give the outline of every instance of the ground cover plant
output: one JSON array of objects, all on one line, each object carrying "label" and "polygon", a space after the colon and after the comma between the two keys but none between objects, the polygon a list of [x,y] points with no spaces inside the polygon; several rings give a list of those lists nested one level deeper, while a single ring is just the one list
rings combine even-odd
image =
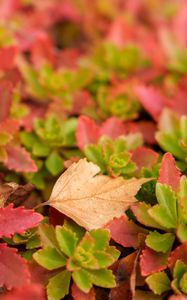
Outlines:
[{"label": "ground cover plant", "polygon": [[187,4],[185,0],[93,0],[0,0],[0,300],[142,300],[187,300],[187,30]]}]

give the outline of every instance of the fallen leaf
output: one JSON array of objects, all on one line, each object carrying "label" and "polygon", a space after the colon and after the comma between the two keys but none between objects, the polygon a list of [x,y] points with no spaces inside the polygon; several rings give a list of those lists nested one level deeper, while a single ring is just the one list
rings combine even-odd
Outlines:
[{"label": "fallen leaf", "polygon": [[107,223],[115,217],[121,217],[131,204],[137,201],[135,197],[134,197],[142,184],[149,179],[139,179],[133,178],[129,180],[125,180],[121,177],[116,178],[112,178],[102,175],[97,175],[101,169],[91,162],[87,162],[84,158],[77,163],[72,164],[60,177],[57,181],[53,189],[50,199],[45,203],[55,208],[75,221],[75,222],[89,230],[103,227]]}]

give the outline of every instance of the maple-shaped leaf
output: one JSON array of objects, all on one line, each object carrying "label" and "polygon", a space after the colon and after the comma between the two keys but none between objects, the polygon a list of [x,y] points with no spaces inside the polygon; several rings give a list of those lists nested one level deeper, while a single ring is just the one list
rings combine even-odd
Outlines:
[{"label": "maple-shaped leaf", "polygon": [[77,144],[80,149],[83,149],[85,145],[93,143],[96,143],[99,138],[100,134],[100,129],[99,127],[93,120],[86,116],[80,116],[78,119],[76,131],[76,140]]},{"label": "maple-shaped leaf", "polygon": [[20,287],[28,283],[29,279],[29,272],[25,261],[22,257],[17,254],[17,250],[14,248],[10,248],[5,244],[0,244],[0,271],[1,269],[0,276],[0,286],[6,286],[7,289],[15,288],[20,286]]},{"label": "maple-shaped leaf", "polygon": [[95,300],[95,291],[93,287],[89,292],[90,293],[86,293],[80,290],[74,282],[71,288],[71,295],[74,300]]},{"label": "maple-shaped leaf", "polygon": [[24,299],[31,300],[44,300],[46,299],[43,286],[39,284],[29,283],[31,284],[24,285],[24,286],[20,288],[16,288],[11,291],[5,295],[2,299],[3,300],[26,300]]},{"label": "maple-shaped leaf", "polygon": [[0,69],[4,71],[14,68],[15,56],[16,56],[17,48],[16,46],[8,46],[10,47],[5,47],[0,49]]},{"label": "maple-shaped leaf", "polygon": [[145,108],[155,121],[158,121],[158,119],[166,102],[167,102],[167,98],[162,94],[160,90],[152,86],[138,85],[135,89],[137,95],[144,108]]},{"label": "maple-shaped leaf", "polygon": [[11,109],[12,97],[12,84],[10,82],[6,81],[1,81],[0,84],[0,118],[0,122],[4,121],[5,120],[9,117],[10,109]]},{"label": "maple-shaped leaf", "polygon": [[119,218],[115,218],[106,225],[105,227],[110,230],[110,234],[112,239],[124,247],[132,247],[136,248],[138,247],[140,242],[140,236],[145,235],[149,232],[148,231],[137,225],[133,222],[128,220],[126,216],[124,215]]},{"label": "maple-shaped leaf", "polygon": [[26,209],[23,207],[13,208],[13,207],[12,203],[4,208],[0,208],[0,237],[11,237],[13,234],[18,233],[22,233],[26,230],[33,227],[37,226],[42,219],[42,215],[31,210]]},{"label": "maple-shaped leaf", "polygon": [[155,251],[148,248],[145,248],[142,253],[140,257],[140,267],[142,276],[146,276],[152,274],[156,272],[159,272],[167,268],[167,265],[168,253],[161,253],[155,252]]},{"label": "maple-shaped leaf", "polygon": [[115,217],[119,217],[123,215],[125,210],[133,203],[137,201],[134,197],[141,186],[148,179],[139,179],[133,178],[129,180],[124,180],[122,177],[112,178],[102,175],[95,176],[99,173],[100,169],[97,165],[82,159],[77,163],[72,164],[60,177],[57,181],[54,187],[50,199],[45,203],[55,208],[74,220],[75,222],[89,230],[102,227]]},{"label": "maple-shaped leaf", "polygon": [[4,164],[9,170],[13,170],[17,172],[37,172],[37,167],[34,161],[31,157],[29,152],[28,152],[22,147],[16,145],[16,146],[12,144],[8,144],[6,147],[6,150],[8,157]]},{"label": "maple-shaped leaf", "polygon": [[177,190],[179,186],[180,176],[180,172],[178,168],[176,166],[175,161],[171,153],[167,152],[169,153],[165,153],[162,159],[161,164],[159,171],[159,175],[158,182],[169,185],[174,191],[178,191]]}]

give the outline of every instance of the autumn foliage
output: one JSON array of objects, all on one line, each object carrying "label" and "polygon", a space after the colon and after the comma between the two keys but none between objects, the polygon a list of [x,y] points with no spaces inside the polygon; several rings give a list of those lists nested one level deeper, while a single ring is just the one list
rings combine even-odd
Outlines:
[{"label": "autumn foliage", "polygon": [[185,0],[93,0],[0,0],[0,300],[59,300],[63,299],[84,300],[187,300],[187,29],[187,4]]}]

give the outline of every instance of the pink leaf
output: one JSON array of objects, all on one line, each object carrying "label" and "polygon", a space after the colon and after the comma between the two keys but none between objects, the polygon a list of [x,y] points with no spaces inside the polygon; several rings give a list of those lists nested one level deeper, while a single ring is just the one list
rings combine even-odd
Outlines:
[{"label": "pink leaf", "polygon": [[148,248],[145,248],[142,253],[140,257],[140,267],[142,276],[147,276],[156,272],[162,271],[163,270],[167,268],[167,263],[168,253],[163,253],[155,252],[155,251]]},{"label": "pink leaf", "polygon": [[0,69],[4,71],[7,70],[13,69],[14,67],[15,59],[17,51],[17,47],[13,46],[8,46],[10,47],[5,47],[0,49]]},{"label": "pink leaf", "polygon": [[106,135],[112,138],[113,139],[115,139],[121,135],[124,135],[125,133],[125,126],[123,122],[119,119],[115,117],[112,117],[108,119],[103,123],[102,124],[100,132],[100,135]]},{"label": "pink leaf", "polygon": [[185,242],[179,246],[174,250],[171,253],[169,259],[168,257],[168,261],[169,267],[173,267],[175,264],[177,260],[181,260],[182,261],[186,264],[187,264],[187,242]]},{"label": "pink leaf", "polygon": [[5,285],[7,289],[9,289],[22,286],[28,283],[29,279],[29,272],[25,261],[22,257],[17,254],[17,249],[15,248],[10,248],[5,244],[0,244],[0,271],[1,269],[0,276],[0,286],[4,286]]},{"label": "pink leaf", "polygon": [[89,293],[85,293],[80,290],[74,282],[71,288],[71,294],[74,300],[95,300],[95,292],[93,288],[91,289]]},{"label": "pink leaf", "polygon": [[39,213],[34,212],[34,210],[25,209],[24,207],[13,208],[13,204],[10,204],[4,208],[0,208],[0,237],[4,236],[5,237],[11,237],[13,234],[18,233],[22,233],[28,229],[37,226],[42,219],[43,219],[42,215],[38,214]]},{"label": "pink leaf", "polygon": [[31,157],[29,153],[23,148],[19,146],[11,145],[13,144],[8,144],[6,147],[6,149],[8,157],[7,161],[4,163],[6,167],[10,170],[13,170],[17,172],[37,172],[37,167],[34,161]]},{"label": "pink leaf", "polygon": [[105,228],[109,229],[111,237],[114,241],[118,243],[124,247],[131,247],[136,248],[139,246],[140,240],[140,235],[144,235],[148,233],[147,230],[145,230],[131,221],[129,221],[125,215],[119,218],[115,218],[106,225]]},{"label": "pink leaf", "polygon": [[96,143],[100,135],[100,129],[99,127],[93,120],[86,116],[80,116],[78,119],[77,127],[76,132],[76,138],[77,144],[80,149],[83,149],[85,145],[92,143]]},{"label": "pink leaf", "polygon": [[44,300],[46,299],[43,287],[39,284],[35,284],[31,283],[33,284],[28,284],[20,288],[17,288],[13,290],[3,297],[2,300]]},{"label": "pink leaf", "polygon": [[169,300],[187,300],[187,296],[183,295],[174,295],[170,297]]},{"label": "pink leaf", "polygon": [[42,34],[38,36],[32,46],[31,51],[31,55],[32,61],[35,67],[37,68],[41,68],[43,64],[43,63],[48,62],[52,64],[52,66],[55,62],[55,55],[52,42],[50,38],[46,34]]},{"label": "pink leaf", "polygon": [[78,114],[76,115],[83,113],[84,109],[87,109],[85,108],[93,106],[93,100],[90,94],[90,93],[85,90],[81,90],[81,91],[76,92],[73,98],[73,106],[70,112],[72,114]]},{"label": "pink leaf", "polygon": [[176,167],[175,160],[172,155],[172,154],[168,152],[169,153],[165,153],[162,159],[160,168],[158,182],[169,185],[175,192],[178,188],[180,179],[180,174],[181,176],[179,169]]},{"label": "pink leaf", "polygon": [[11,107],[12,99],[12,86],[10,82],[6,81],[1,81],[0,84],[0,122],[1,122],[8,118],[9,116],[10,111]]},{"label": "pink leaf", "polygon": [[18,120],[11,119],[7,119],[1,123],[0,126],[0,131],[2,132],[6,132],[12,135],[13,135],[17,132],[18,132],[20,125],[20,121]]},{"label": "pink leaf", "polygon": [[138,85],[135,89],[136,95],[137,93],[138,98],[143,106],[153,118],[156,121],[158,121],[159,116],[167,101],[167,98],[162,94],[160,90],[152,86],[149,86],[149,87],[142,84],[143,85]]},{"label": "pink leaf", "polygon": [[151,149],[146,147],[140,147],[132,151],[132,155],[131,159],[135,162],[139,170],[141,170],[142,167],[146,167],[146,168],[150,169],[155,165],[157,161],[159,156],[158,153]]},{"label": "pink leaf", "polygon": [[185,0],[182,5],[179,6],[179,10],[176,15],[174,19],[173,25],[173,29],[176,37],[178,41],[182,47],[186,47],[187,45],[187,34],[186,30],[187,24],[187,5]]},{"label": "pink leaf", "polygon": [[141,121],[136,123],[137,126],[139,131],[141,132],[144,139],[145,143],[149,144],[153,145],[151,144],[156,144],[155,135],[156,129],[156,125],[151,121]]}]

